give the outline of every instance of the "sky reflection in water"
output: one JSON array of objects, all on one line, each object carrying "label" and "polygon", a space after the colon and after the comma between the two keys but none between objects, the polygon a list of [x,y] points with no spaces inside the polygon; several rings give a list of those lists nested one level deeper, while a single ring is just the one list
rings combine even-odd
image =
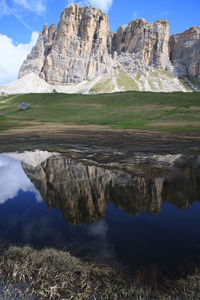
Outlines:
[{"label": "sky reflection in water", "polygon": [[37,201],[42,201],[40,194],[25,174],[20,161],[11,158],[5,155],[0,155],[0,204],[4,203],[9,199],[16,197],[20,189],[24,192],[33,192]]}]

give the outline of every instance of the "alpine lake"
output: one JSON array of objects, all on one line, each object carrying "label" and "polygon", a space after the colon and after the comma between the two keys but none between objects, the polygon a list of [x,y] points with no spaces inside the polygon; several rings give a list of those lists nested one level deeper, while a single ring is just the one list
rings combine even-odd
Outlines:
[{"label": "alpine lake", "polygon": [[[62,250],[86,262],[109,266],[122,273],[128,278],[144,271],[145,283],[152,282],[152,270],[156,270],[160,280],[179,280],[184,279],[193,274],[200,263],[200,170],[199,139],[178,139],[174,135],[170,139],[163,136],[147,135],[144,140],[135,133],[121,136],[121,143],[119,143],[119,133],[92,133],[88,143],[84,142],[84,132],[75,134],[73,138],[68,131],[68,138],[54,136],[41,142],[39,136],[9,138],[9,145],[5,144],[7,137],[1,137],[0,172],[0,231],[1,251],[13,246],[22,247],[27,245],[37,250],[50,249]],[[16,151],[16,145],[20,145],[20,150]]]}]

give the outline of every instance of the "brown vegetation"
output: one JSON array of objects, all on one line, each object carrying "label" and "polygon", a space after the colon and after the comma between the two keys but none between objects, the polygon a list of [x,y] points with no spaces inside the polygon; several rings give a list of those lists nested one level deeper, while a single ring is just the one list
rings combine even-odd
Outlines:
[{"label": "brown vegetation", "polygon": [[0,256],[0,295],[1,299],[96,299],[191,299],[200,299],[200,287],[199,285],[200,273],[196,267],[194,274],[182,279],[166,280],[156,267],[152,266],[136,272],[134,277],[125,278],[121,273],[108,266],[84,262],[79,259],[72,256],[68,253],[63,251],[58,251],[53,249],[35,250],[29,247],[19,248],[15,247],[11,247]]}]

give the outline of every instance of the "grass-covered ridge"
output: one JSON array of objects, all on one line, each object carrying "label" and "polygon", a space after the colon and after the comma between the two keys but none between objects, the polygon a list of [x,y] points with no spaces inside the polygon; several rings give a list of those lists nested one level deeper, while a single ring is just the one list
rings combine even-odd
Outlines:
[{"label": "grass-covered ridge", "polygon": [[[138,92],[122,92],[120,93],[93,95],[85,95],[75,94],[71,95],[63,94],[32,94],[11,96],[5,97],[0,97],[0,130],[5,130],[10,128],[14,128],[22,126],[30,126],[33,122],[44,123],[53,123],[71,125],[105,125],[120,128],[127,128],[147,130],[165,131],[200,132],[200,93],[180,93],[182,92],[166,93]],[[22,102],[31,104],[31,108],[25,111],[18,111],[18,104]]]}]

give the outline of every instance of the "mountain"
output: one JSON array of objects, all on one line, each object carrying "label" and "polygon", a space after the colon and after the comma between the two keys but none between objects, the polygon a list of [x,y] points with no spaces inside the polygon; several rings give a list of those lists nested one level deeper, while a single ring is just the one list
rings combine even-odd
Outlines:
[{"label": "mountain", "polygon": [[61,209],[64,219],[71,224],[76,225],[85,223],[88,224],[96,222],[104,218],[108,203],[114,204],[116,208],[120,209],[129,214],[136,215],[146,211],[149,214],[159,214],[163,201],[172,204],[181,209],[186,209],[195,201],[200,201],[200,193],[199,184],[200,176],[198,160],[193,162],[191,166],[182,167],[179,171],[177,169],[171,170],[171,174],[161,176],[137,175],[132,175],[121,170],[107,169],[91,165],[87,165],[67,157],[60,155],[55,155],[42,162],[40,165],[34,166],[22,162],[22,166],[27,176],[39,191],[44,201],[49,208]]},{"label": "mountain", "polygon": [[[40,92],[92,93],[109,92],[129,90],[162,91],[200,91],[200,28],[195,25],[182,33],[170,36],[168,21],[160,20],[150,23],[143,19],[134,19],[127,25],[120,26],[116,33],[110,32],[107,15],[97,8],[89,6],[79,7],[76,3],[66,7],[62,13],[57,28],[54,24],[49,27],[45,25],[38,38],[36,45],[23,63],[19,72],[19,80],[3,87],[2,91],[10,93],[14,90],[19,93],[35,91]],[[22,81],[29,82],[28,86]]]}]

